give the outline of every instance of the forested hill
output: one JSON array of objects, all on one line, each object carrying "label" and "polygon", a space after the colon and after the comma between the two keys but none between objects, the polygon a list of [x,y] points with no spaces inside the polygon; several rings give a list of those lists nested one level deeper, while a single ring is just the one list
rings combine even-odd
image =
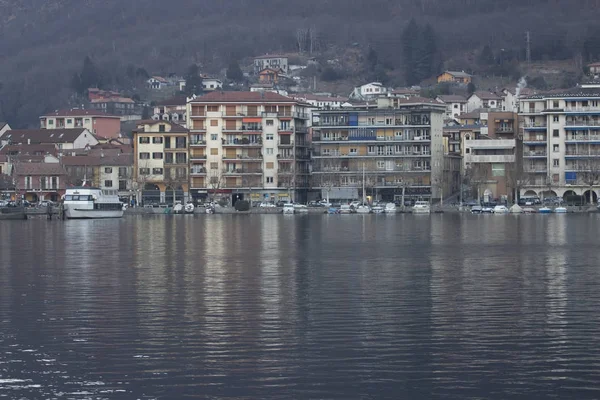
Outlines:
[{"label": "forested hill", "polygon": [[0,0],[0,117],[18,126],[33,122],[40,113],[65,104],[72,95],[68,82],[87,54],[103,69],[117,75],[124,72],[128,65],[142,66],[150,72],[171,71],[181,73],[192,63],[198,63],[208,70],[218,71],[232,59],[239,60],[266,52],[293,51],[297,49],[296,33],[299,28],[309,28],[316,32],[319,50],[342,48],[351,45],[376,49],[379,58],[388,68],[402,64],[401,39],[409,20],[414,17],[418,23],[430,23],[438,37],[438,49],[445,55],[480,50],[484,45],[521,52],[525,43],[525,31],[531,31],[533,57],[540,59],[573,57],[581,52],[583,40],[594,28],[600,14],[600,0],[286,0],[170,0]]}]

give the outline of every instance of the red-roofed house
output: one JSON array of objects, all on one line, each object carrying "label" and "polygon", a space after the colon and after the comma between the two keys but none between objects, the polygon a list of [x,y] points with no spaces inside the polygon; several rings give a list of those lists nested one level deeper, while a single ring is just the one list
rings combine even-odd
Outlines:
[{"label": "red-roofed house", "polygon": [[98,110],[72,109],[68,110],[61,110],[40,116],[40,126],[44,129],[61,129],[84,128],[96,135],[107,138],[116,138],[120,136],[120,125],[121,121],[120,116],[110,115]]}]

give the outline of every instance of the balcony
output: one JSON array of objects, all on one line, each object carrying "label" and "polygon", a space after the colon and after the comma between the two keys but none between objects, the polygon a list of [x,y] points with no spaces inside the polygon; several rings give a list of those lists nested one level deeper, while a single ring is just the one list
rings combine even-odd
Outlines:
[{"label": "balcony", "polygon": [[278,141],[278,147],[292,147],[294,146],[294,142],[293,141],[284,143],[281,142],[283,141]]},{"label": "balcony", "polygon": [[473,149],[513,149],[516,145],[516,141],[513,139],[490,139],[488,140],[471,140],[465,141],[465,145]]},{"label": "balcony", "polygon": [[500,126],[495,129],[495,131],[497,134],[501,134],[514,133],[514,127],[512,126]]},{"label": "balcony", "polygon": [[547,168],[546,165],[540,165],[538,166],[525,166],[523,169],[524,172],[529,173],[545,173],[547,172]]},{"label": "balcony", "polygon": [[465,161],[473,163],[511,163],[515,162],[515,155],[465,155]]},{"label": "balcony", "polygon": [[224,175],[262,175],[263,171],[262,169],[258,168],[238,168],[234,169],[224,169],[223,172]]},{"label": "balcony", "polygon": [[[246,113],[242,112],[222,112],[221,115],[224,118],[238,118],[247,117]],[[254,116],[256,116],[255,114]]]},{"label": "balcony", "polygon": [[304,119],[308,119],[308,114],[299,112],[262,112],[261,115],[263,117],[280,118],[282,117]]},{"label": "balcony", "polygon": [[242,140],[227,141],[223,140],[222,142],[222,146],[225,147],[262,147],[263,145],[262,141],[251,142],[247,140],[241,139]]},{"label": "balcony", "polygon": [[189,158],[189,159],[191,162],[196,161],[202,161],[207,159],[206,155],[195,155],[191,154]]},{"label": "balcony", "polygon": [[280,160],[294,160],[294,154],[288,154],[282,153],[284,154],[277,154],[277,159]]},{"label": "balcony", "polygon": [[206,141],[204,140],[190,140],[189,144],[190,144],[191,147],[197,147],[206,146]]},{"label": "balcony", "polygon": [[524,152],[523,155],[524,158],[545,158],[547,157],[547,153],[544,151],[531,151],[527,152]]},{"label": "balcony", "polygon": [[567,150],[565,153],[565,157],[576,157],[589,158],[593,158],[600,157],[600,151],[595,149],[596,150]]},{"label": "balcony", "polygon": [[566,113],[600,113],[600,107],[598,106],[583,106],[581,107],[566,107],[565,110]]},{"label": "balcony", "polygon": [[545,138],[533,138],[529,137],[531,138],[525,138],[523,139],[523,143],[531,146],[543,146],[547,145],[547,139]]},{"label": "balcony", "polygon": [[569,135],[565,138],[565,142],[589,142],[593,141],[600,142],[600,135]]},{"label": "balcony", "polygon": [[566,126],[569,127],[599,127],[600,129],[600,121],[566,121]]},{"label": "balcony", "polygon": [[544,120],[544,122],[528,122],[524,123],[523,128],[526,130],[544,130],[547,128],[547,124]]},{"label": "balcony", "polygon": [[424,136],[389,136],[385,137],[381,136],[340,136],[332,138],[327,138],[320,136],[313,137],[313,142],[343,143],[354,142],[409,142],[418,141],[416,142],[430,141],[431,137],[426,135]]},{"label": "balcony", "polygon": [[263,128],[262,125],[255,126],[253,125],[244,125],[241,127],[241,131],[246,132],[262,132]]},{"label": "balcony", "polygon": [[190,168],[190,176],[192,176],[205,175],[207,172],[205,168]]}]

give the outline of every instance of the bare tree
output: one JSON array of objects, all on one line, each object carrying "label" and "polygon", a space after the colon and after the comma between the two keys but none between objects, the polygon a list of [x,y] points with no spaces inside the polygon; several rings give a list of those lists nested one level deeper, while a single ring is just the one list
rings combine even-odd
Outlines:
[{"label": "bare tree", "polygon": [[294,200],[292,193],[296,186],[296,178],[295,169],[293,164],[289,170],[280,171],[278,175],[278,186],[286,189],[288,193],[288,199],[293,202]]},{"label": "bare tree", "polygon": [[593,203],[593,188],[600,183],[600,160],[597,159],[587,160],[583,166],[583,170],[581,172],[581,179],[584,184],[589,187],[590,194],[589,199],[589,204]]},{"label": "bare tree", "polygon": [[520,193],[520,189],[530,184],[534,180],[531,174],[526,172],[516,163],[512,163],[509,168],[507,168],[505,172],[506,174],[507,186],[511,189],[513,204],[517,204]]},{"label": "bare tree", "polygon": [[465,170],[465,182],[470,185],[472,190],[477,193],[477,201],[480,201],[481,197],[481,186],[487,181],[489,174],[487,166],[483,164],[475,163],[471,163]]},{"label": "bare tree", "polygon": [[320,170],[316,182],[322,190],[324,190],[326,194],[326,201],[329,202],[329,198],[332,191],[334,187],[339,187],[341,182],[340,181],[340,170],[339,166],[335,161],[331,160],[320,160],[319,164],[320,166]]},{"label": "bare tree", "polygon": [[136,201],[138,204],[142,201],[141,197],[141,193],[145,190],[146,184],[150,181],[152,176],[151,174],[152,172],[149,166],[149,160],[138,160],[137,169],[133,172],[134,180],[133,185],[136,192]]},{"label": "bare tree", "polygon": [[170,168],[165,171],[165,182],[166,186],[170,187],[172,192],[173,200],[173,206],[177,204],[176,193],[179,187],[181,187],[183,191],[184,186],[188,183],[187,169],[184,167],[178,167],[176,168]]},{"label": "bare tree", "polygon": [[217,193],[221,187],[223,182],[223,178],[221,173],[220,173],[218,169],[211,169],[209,174],[208,181],[208,185],[213,192],[212,200],[214,201]]}]

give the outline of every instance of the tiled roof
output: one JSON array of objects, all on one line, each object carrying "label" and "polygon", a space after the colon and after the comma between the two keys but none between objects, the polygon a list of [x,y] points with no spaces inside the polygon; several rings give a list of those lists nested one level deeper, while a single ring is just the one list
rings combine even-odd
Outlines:
[{"label": "tiled roof", "polygon": [[186,105],[187,101],[187,99],[185,95],[180,95],[182,96],[175,96],[168,99],[162,100],[157,102],[156,105],[159,106],[177,106]]},{"label": "tiled roof", "polygon": [[80,109],[66,109],[64,110],[60,110],[42,115],[40,118],[53,117],[79,117],[86,116],[101,117],[120,118],[119,116],[111,115],[105,113],[101,111],[96,110]]},{"label": "tiled roof", "polygon": [[459,95],[439,95],[437,98],[441,101],[445,103],[466,103],[467,101],[468,100],[464,97]]},{"label": "tiled roof", "polygon": [[421,104],[419,103],[433,104],[441,106],[441,104],[437,101],[433,99],[421,97],[419,96],[413,96],[415,97],[411,97],[404,99],[400,98],[396,100],[399,104]]},{"label": "tiled roof", "polygon": [[11,143],[17,144],[22,143],[40,144],[41,143],[47,144],[48,143],[72,143],[85,132],[90,133],[85,128],[76,128],[74,129],[24,129],[10,130],[3,135],[3,140],[11,140]]},{"label": "tiled roof", "polygon": [[444,75],[442,74],[447,73],[455,77],[460,77],[467,78],[465,77],[469,77],[473,76],[469,74],[464,72],[465,71],[446,71],[443,73],[439,75]]},{"label": "tiled roof", "polygon": [[64,166],[129,166],[133,165],[133,154],[122,154],[120,155],[105,155],[104,157],[95,155],[86,155],[66,156],[62,157],[61,162]]},{"label": "tiled roof", "polygon": [[142,120],[135,122],[138,129],[136,132],[144,132],[144,125],[167,124],[171,126],[171,129],[167,132],[150,132],[153,133],[188,133],[190,130],[180,125],[170,121],[156,120],[148,119],[150,120]]},{"label": "tiled roof", "polygon": [[0,149],[0,154],[8,154],[16,151],[20,154],[26,154],[45,153],[56,154],[57,150],[55,144],[23,144],[6,145]]},{"label": "tiled roof", "polygon": [[[125,97],[108,97],[106,98],[99,98],[93,99],[92,98],[91,103],[136,103],[133,99]],[[103,115],[106,116],[110,116],[108,115]]]},{"label": "tiled roof", "polygon": [[49,176],[52,175],[66,175],[66,171],[64,169],[62,165],[55,163],[31,162],[32,163],[21,163],[15,164],[15,173],[20,176],[39,175]]},{"label": "tiled roof", "polygon": [[193,103],[204,103],[209,102],[213,103],[232,102],[240,103],[251,102],[255,102],[259,103],[266,102],[275,102],[280,103],[284,102],[289,103],[295,103],[294,99],[272,92],[255,92],[233,91],[215,91],[196,98],[190,101]]},{"label": "tiled roof", "polygon": [[500,100],[503,98],[495,93],[483,91],[478,91],[473,94],[483,100]]},{"label": "tiled roof", "polygon": [[524,99],[533,99],[556,98],[576,98],[581,97],[586,98],[593,97],[600,98],[600,88],[585,88],[577,87],[570,89],[560,89],[536,94],[529,96],[524,97]]},{"label": "tiled roof", "polygon": [[308,94],[296,94],[292,96],[293,98],[298,99],[318,101],[329,102],[339,102],[343,103],[348,101],[348,99],[347,98],[339,97],[323,96],[319,95],[310,94],[306,93]]},{"label": "tiled roof", "polygon": [[0,130],[4,128],[5,125],[6,127],[7,123],[3,122],[0,122]]},{"label": "tiled roof", "polygon": [[271,55],[268,54],[266,55],[255,57],[255,59],[264,59],[281,58],[288,58],[287,56],[283,55],[279,55],[275,54]]}]

